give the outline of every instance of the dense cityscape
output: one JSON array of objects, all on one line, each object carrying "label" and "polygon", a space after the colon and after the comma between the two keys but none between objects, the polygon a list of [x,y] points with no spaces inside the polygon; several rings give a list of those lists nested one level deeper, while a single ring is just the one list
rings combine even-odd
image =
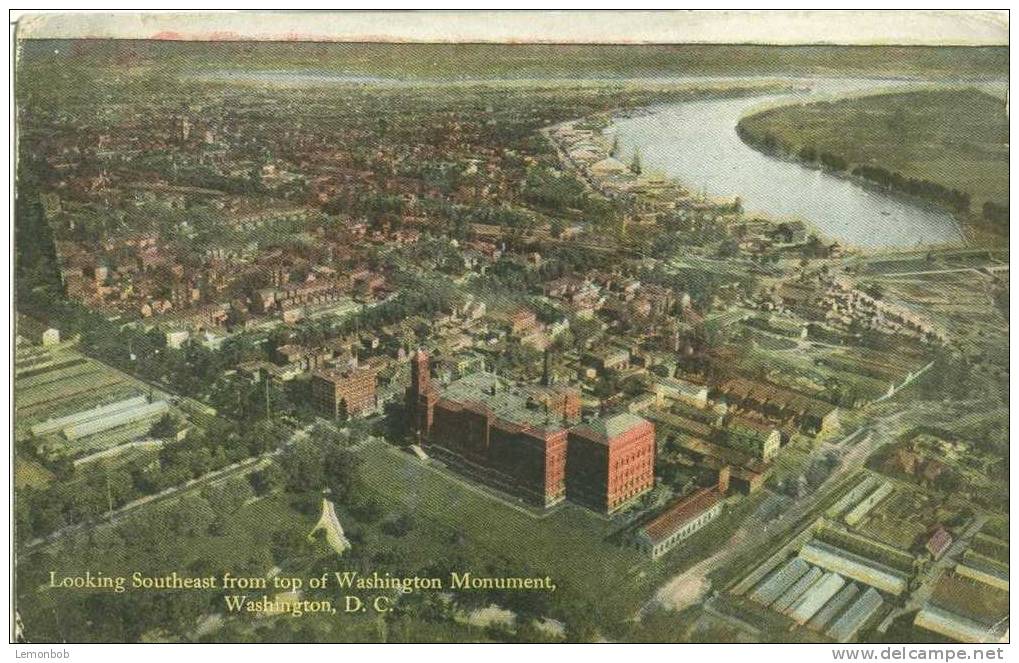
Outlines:
[{"label": "dense cityscape", "polygon": [[[422,81],[323,74],[336,54],[320,45],[268,49],[93,41],[27,40],[20,44],[17,112],[15,430],[16,601],[19,636],[31,642],[477,641],[490,642],[996,642],[1008,639],[1008,198],[906,173],[897,179],[819,148],[782,143],[767,127],[739,128],[747,145],[793,167],[938,209],[961,228],[962,241],[861,249],[815,222],[752,210],[739,194],[719,195],[669,175],[619,128],[621,120],[653,120],[659,107],[810,92],[809,61],[743,78],[625,79],[598,77]],[[973,77],[955,93],[986,104],[1007,170],[1005,106],[980,86],[1007,77],[1007,49],[957,49],[933,78]],[[245,607],[222,591],[174,592],[179,577],[264,579],[335,572],[348,582],[329,591],[254,592]],[[137,575],[162,592],[124,592],[95,581],[91,591],[62,592],[52,570],[110,577]],[[351,594],[366,602],[385,594],[387,612],[336,616]],[[243,68],[232,57],[281,64]],[[888,73],[861,59],[863,74]]]}]

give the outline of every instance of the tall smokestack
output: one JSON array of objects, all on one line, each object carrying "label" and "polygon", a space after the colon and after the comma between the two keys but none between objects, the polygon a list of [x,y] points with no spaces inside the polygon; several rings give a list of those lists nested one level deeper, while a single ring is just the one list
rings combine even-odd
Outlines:
[{"label": "tall smokestack", "polygon": [[411,382],[406,391],[406,414],[409,427],[419,444],[430,432],[432,418],[432,407],[435,397],[430,386],[430,362],[428,354],[423,349],[418,349],[413,356],[411,362]]},{"label": "tall smokestack", "polygon": [[724,495],[728,492],[730,479],[731,467],[728,465],[723,465],[719,470],[717,484],[717,488],[718,492]]},{"label": "tall smokestack", "polygon": [[428,354],[424,350],[419,348],[416,352],[412,360],[411,367],[411,386],[417,396],[428,391],[430,378],[430,362]]}]

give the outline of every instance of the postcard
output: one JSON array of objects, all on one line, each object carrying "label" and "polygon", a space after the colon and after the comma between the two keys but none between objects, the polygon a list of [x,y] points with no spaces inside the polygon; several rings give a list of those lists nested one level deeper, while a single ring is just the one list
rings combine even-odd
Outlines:
[{"label": "postcard", "polygon": [[566,11],[26,13],[14,27],[12,431],[12,642],[22,646],[92,643],[810,643],[832,646],[1008,642],[1009,609],[1009,65],[1007,12],[873,11],[588,12]]}]

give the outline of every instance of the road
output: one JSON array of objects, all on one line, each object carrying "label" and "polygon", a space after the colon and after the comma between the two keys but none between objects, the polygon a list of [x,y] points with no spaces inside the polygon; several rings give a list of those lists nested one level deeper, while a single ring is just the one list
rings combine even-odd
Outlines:
[{"label": "road", "polygon": [[[728,541],[713,554],[667,581],[641,609],[638,614],[638,620],[657,606],[679,611],[704,598],[711,587],[708,575],[732,562],[749,548],[759,547],[790,535],[790,530],[799,523],[804,516],[829,497],[842,480],[863,467],[865,461],[877,448],[895,438],[897,426],[906,411],[898,411],[882,417],[842,438],[837,444],[825,445],[825,449],[835,450],[842,455],[840,464],[813,493],[797,501],[780,517],[769,522],[762,522],[750,516]],[[847,441],[858,435],[864,427],[872,433],[853,445]]]},{"label": "road", "polygon": [[893,272],[883,273],[875,275],[876,278],[885,278],[908,277],[973,272],[982,277],[988,276],[984,272],[992,273],[1003,271],[1009,271],[1009,265],[1000,265],[998,266],[986,266],[982,268],[971,267],[949,268],[919,271],[905,272]]},{"label": "road", "polygon": [[87,456],[73,460],[73,464],[76,468],[82,465],[123,453],[132,449],[160,449],[163,445],[163,441],[156,439],[144,439],[133,442],[129,442],[102,450]]},{"label": "road", "polygon": [[543,128],[539,132],[554,148],[557,154],[558,159],[567,169],[572,171],[587,190],[600,196],[604,196],[603,192],[589,176],[584,169],[571,158],[563,145],[552,136],[553,132],[560,127],[575,124],[578,120],[571,120],[548,127]]}]

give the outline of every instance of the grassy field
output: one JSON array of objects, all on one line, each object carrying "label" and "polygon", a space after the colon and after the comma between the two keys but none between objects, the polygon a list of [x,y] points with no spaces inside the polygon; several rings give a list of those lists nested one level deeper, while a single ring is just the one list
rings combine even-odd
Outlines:
[{"label": "grassy field", "polygon": [[[949,372],[932,370],[924,376],[923,382],[939,384],[956,398],[979,399],[984,403],[1005,406],[1009,393],[1008,367],[1009,363],[1008,314],[996,305],[1000,298],[1008,298],[1008,271],[991,275],[972,269],[949,272],[938,271],[953,265],[939,265],[938,260],[931,268],[935,271],[927,273],[899,275],[887,273],[869,279],[881,285],[886,299],[922,311],[945,329],[964,356],[963,366],[945,365]],[[901,397],[931,397],[932,391],[920,383],[918,389],[908,388]],[[997,258],[970,266],[994,268]]]},{"label": "grassy field", "polygon": [[[290,496],[278,494],[250,503],[234,513],[220,533],[161,537],[156,533],[147,533],[145,522],[123,521],[113,532],[109,529],[66,539],[57,549],[19,560],[18,581],[19,610],[36,641],[51,641],[88,631],[80,622],[91,604],[105,595],[103,591],[66,593],[46,588],[45,580],[49,569],[71,570],[81,568],[110,576],[128,575],[137,569],[155,575],[201,569],[216,574],[221,570],[252,576],[264,576],[273,565],[272,541],[281,535],[302,538],[314,525],[315,517],[295,510]],[[383,638],[391,640],[437,641],[483,639],[483,632],[470,633],[454,624],[397,621],[387,634],[373,615],[349,615],[309,614],[301,618],[260,619],[243,616],[222,620],[205,634],[152,630],[146,638],[161,641],[206,639],[327,642],[331,641],[376,642]],[[184,605],[197,612],[184,616],[188,622],[220,610],[221,602],[215,592],[202,595],[197,603],[176,593],[159,596],[156,600]],[[116,640],[120,632],[115,629],[89,636],[100,641]],[[288,572],[302,573],[301,569],[288,567]]]},{"label": "grassy field", "polygon": [[835,155],[850,163],[849,170],[858,165],[873,166],[969,193],[972,199],[972,209],[979,211],[985,201],[1008,205],[1008,120],[1003,100],[973,89],[920,91],[878,95],[776,108],[743,119],[740,124],[750,137],[770,135],[790,154],[799,154],[805,147]]},{"label": "grassy field", "polygon": [[392,448],[376,447],[365,452],[364,479],[387,511],[403,509],[429,524],[418,529],[418,555],[442,554],[449,549],[450,534],[458,534],[464,545],[473,549],[467,557],[493,558],[506,557],[521,574],[550,575],[563,590],[592,601],[603,596],[602,604],[626,612],[635,610],[653,588],[645,568],[651,565],[639,553],[606,540],[613,532],[612,523],[586,510],[569,504],[547,516],[537,517],[461,480],[450,472],[427,466]]},{"label": "grassy field", "polygon": [[[631,616],[653,588],[657,574],[642,574],[636,569],[652,565],[637,554],[604,540],[611,530],[609,522],[573,506],[537,520],[445,471],[427,467],[390,447],[372,446],[364,451],[363,474],[383,513],[381,523],[409,513],[414,523],[408,532],[396,535],[377,525],[369,526],[351,515],[345,502],[337,503],[338,513],[358,555],[339,558],[322,550],[313,554],[318,561],[298,557],[281,564],[288,573],[312,573],[307,564],[333,569],[365,568],[408,575],[436,560],[463,559],[467,569],[482,575],[494,561],[520,575],[551,575],[558,586],[552,602],[583,600],[584,610],[599,596],[605,596],[606,618],[615,621]],[[231,516],[217,534],[197,533],[172,537],[172,542],[147,529],[146,518],[124,520],[115,528],[68,538],[57,547],[19,561],[19,605],[24,618],[39,626],[33,633],[44,641],[78,615],[79,600],[88,606],[88,595],[73,596],[73,601],[61,606],[66,597],[44,587],[47,569],[87,568],[109,575],[122,575],[138,569],[155,574],[178,570],[230,570],[239,575],[262,576],[273,566],[275,542],[282,537],[303,539],[318,517],[300,505],[305,498],[277,494],[249,503]],[[384,625],[373,615],[307,615],[299,620],[232,618],[223,621],[204,638],[235,640],[253,637],[277,640],[376,642],[380,641],[484,641],[492,638],[484,628],[446,621],[423,621],[405,614],[388,620]],[[197,636],[174,631],[151,636],[173,640]],[[216,612],[220,604],[209,595]]]},{"label": "grassy field", "polygon": [[[79,605],[90,606],[90,592],[64,593],[46,588],[45,583],[49,568],[65,570],[84,568],[110,576],[128,575],[137,569],[155,575],[199,569],[216,574],[220,569],[253,576],[263,576],[273,566],[272,541],[282,535],[301,538],[311,530],[316,517],[295,510],[291,496],[277,494],[248,504],[232,515],[221,532],[214,536],[206,534],[169,537],[157,545],[158,551],[147,546],[161,539],[144,534],[145,524],[125,521],[113,531],[106,530],[67,539],[56,549],[19,562],[19,609],[32,635],[40,641],[50,641],[54,633],[78,633]],[[298,620],[286,617],[279,619],[254,619],[244,616],[225,620],[200,639],[243,641],[252,637],[269,641],[376,642],[384,638],[393,641],[468,641],[485,639],[484,631],[455,624],[399,620],[381,629],[375,615],[350,615],[308,614]],[[149,633],[149,639],[177,641],[199,636],[189,633],[157,631]],[[170,594],[158,600],[184,602],[180,595]],[[206,611],[200,602],[192,605],[199,613],[188,617],[197,618]],[[218,612],[220,600],[211,597],[211,607]],[[288,572],[302,573],[301,569],[288,567]],[[384,541],[381,545],[392,546],[394,541]],[[100,589],[93,596],[104,595]],[[138,544],[139,537],[147,543]]]}]

